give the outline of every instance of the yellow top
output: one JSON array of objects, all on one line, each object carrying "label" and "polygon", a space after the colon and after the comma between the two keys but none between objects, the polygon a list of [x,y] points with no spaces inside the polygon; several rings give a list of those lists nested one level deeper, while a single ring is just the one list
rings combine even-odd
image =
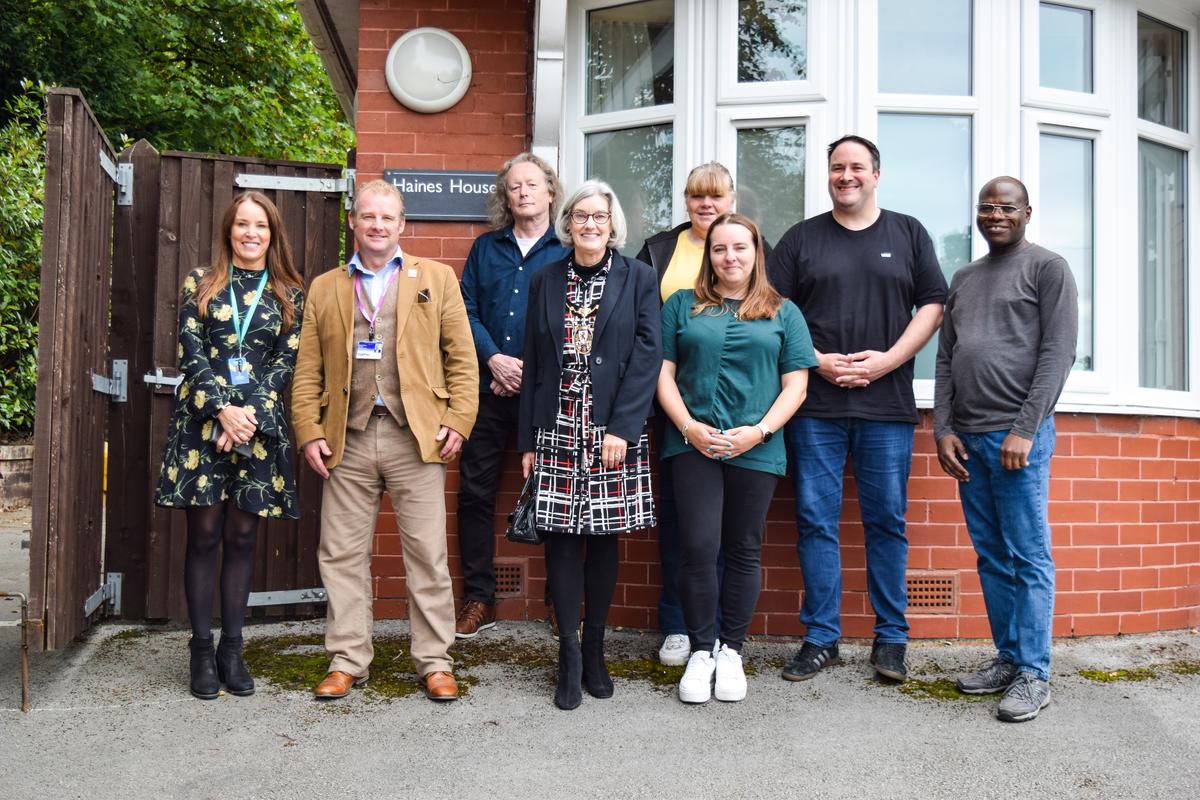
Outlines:
[{"label": "yellow top", "polygon": [[701,266],[703,255],[703,245],[693,244],[689,234],[690,229],[686,229],[679,234],[672,257],[662,279],[660,286],[661,299],[664,303],[675,292],[682,289],[693,289]]}]

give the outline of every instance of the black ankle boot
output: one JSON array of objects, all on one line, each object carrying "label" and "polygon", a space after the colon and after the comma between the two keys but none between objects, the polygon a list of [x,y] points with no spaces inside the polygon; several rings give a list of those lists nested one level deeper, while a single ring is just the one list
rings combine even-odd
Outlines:
[{"label": "black ankle boot", "polygon": [[211,638],[205,639],[198,639],[194,637],[189,641],[190,657],[190,691],[198,699],[209,700],[217,698],[220,690],[220,682],[218,678],[213,642]]},{"label": "black ankle boot", "polygon": [[562,630],[560,633],[558,671],[557,685],[554,700],[557,707],[564,710],[576,709],[581,703],[582,658],[579,640],[573,632]]},{"label": "black ankle boot", "polygon": [[604,636],[605,630],[603,626],[592,626],[584,625],[581,649],[582,659],[582,678],[583,686],[591,696],[598,698],[609,698],[613,696],[614,687],[606,667],[604,656]]},{"label": "black ankle boot", "polygon": [[255,688],[254,682],[247,669],[243,659],[243,637],[230,637],[223,634],[216,650],[216,666],[219,679],[230,693],[237,696],[249,696],[254,694]]}]

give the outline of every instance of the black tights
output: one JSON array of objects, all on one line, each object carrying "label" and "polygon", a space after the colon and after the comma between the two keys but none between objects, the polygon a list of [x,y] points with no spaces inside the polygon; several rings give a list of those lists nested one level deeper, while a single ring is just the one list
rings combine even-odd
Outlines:
[{"label": "black tights", "polygon": [[585,604],[584,625],[600,627],[605,625],[617,582],[618,564],[618,536],[613,534],[599,534],[579,535],[567,533],[548,533],[545,543],[545,555],[550,591],[562,635],[578,630],[580,621],[579,605],[582,594]]},{"label": "black tights", "polygon": [[187,548],[185,562],[185,591],[193,636],[198,639],[211,639],[213,599],[218,563],[218,552],[223,543],[220,583],[222,635],[233,638],[241,637],[246,606],[253,576],[257,533],[261,517],[235,507],[231,502],[187,508]]}]

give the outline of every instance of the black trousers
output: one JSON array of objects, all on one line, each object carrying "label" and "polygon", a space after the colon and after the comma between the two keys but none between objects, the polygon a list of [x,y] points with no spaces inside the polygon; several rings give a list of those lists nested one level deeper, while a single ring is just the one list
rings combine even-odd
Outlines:
[{"label": "black trousers", "polygon": [[458,534],[464,578],[464,598],[492,605],[495,601],[495,575],[494,571],[496,494],[505,449],[517,426],[520,397],[501,397],[488,392],[481,394],[478,415],[470,437],[464,445],[459,466],[460,482],[458,497]]},{"label": "black trousers", "polygon": [[[778,480],[777,475],[735,466],[710,459],[693,450],[672,458],[672,474],[681,535],[682,563],[680,571],[680,591],[685,621],[693,650],[711,650],[715,640],[715,617],[719,605],[722,615],[721,642],[740,652],[755,608],[761,587],[761,551],[766,517]],[[718,553],[724,552],[723,575],[718,577]]]}]

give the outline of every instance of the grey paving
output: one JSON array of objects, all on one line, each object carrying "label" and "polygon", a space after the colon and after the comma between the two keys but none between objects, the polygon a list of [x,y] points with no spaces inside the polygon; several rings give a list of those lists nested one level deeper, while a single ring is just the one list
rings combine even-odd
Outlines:
[{"label": "grey paving", "polygon": [[[978,702],[913,698],[871,678],[865,643],[844,646],[845,663],[801,684],[782,681],[775,669],[795,643],[750,642],[746,661],[757,669],[743,703],[685,706],[667,689],[620,678],[612,700],[586,699],[576,712],[553,708],[548,672],[517,667],[477,666],[468,698],[438,706],[418,695],[386,702],[360,691],[344,702],[317,705],[305,692],[263,688],[254,697],[196,701],[186,693],[186,632],[150,629],[129,639],[128,626],[109,624],[65,651],[34,657],[33,710],[19,713],[14,632],[0,631],[0,782],[5,797],[240,798],[446,798],[703,797],[760,798],[1191,798],[1200,794],[1200,676],[1175,674],[1164,664],[1200,660],[1200,636],[1196,632],[1063,642],[1056,647],[1052,703],[1037,720],[1016,726],[994,720],[995,697]],[[978,644],[922,642],[910,649],[910,667],[925,682],[973,666],[988,655]],[[483,636],[500,648],[519,642],[551,647],[544,625],[503,623]],[[1096,683],[1077,674],[1083,668],[1113,669],[1152,667],[1158,677],[1140,682]],[[617,654],[650,656],[659,642],[649,633],[613,632]],[[319,622],[251,626],[247,637],[320,632]],[[380,623],[379,634],[406,634],[405,623]]]}]

